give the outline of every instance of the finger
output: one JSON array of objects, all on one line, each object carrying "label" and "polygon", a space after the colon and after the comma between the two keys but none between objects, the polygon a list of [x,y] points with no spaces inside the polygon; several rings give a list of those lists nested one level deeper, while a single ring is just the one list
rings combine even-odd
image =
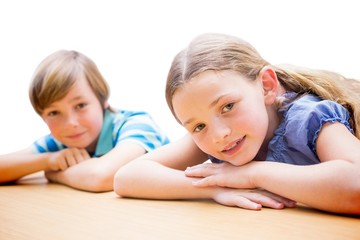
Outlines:
[{"label": "finger", "polygon": [[283,203],[285,207],[295,207],[297,206],[297,202],[292,200],[278,195],[267,191],[265,189],[263,193],[263,194],[279,202]]},{"label": "finger", "polygon": [[218,186],[224,186],[220,184],[219,185],[216,177],[216,176],[208,176],[210,177],[206,177],[199,180],[195,180],[192,182],[193,186],[197,187],[201,187]]},{"label": "finger", "polygon": [[185,175],[191,177],[206,177],[216,173],[218,168],[218,166],[213,166],[218,164],[201,164],[193,167],[188,167],[185,171]]},{"label": "finger", "polygon": [[229,206],[235,206],[246,209],[251,210],[261,210],[262,206],[261,204],[255,202],[243,197],[237,197],[231,201]]},{"label": "finger", "polygon": [[[249,194],[246,194],[246,197],[252,201],[256,202],[262,205],[263,206],[272,208],[277,209],[283,209],[285,206],[283,202],[281,200],[280,198],[275,198],[275,195],[272,196],[274,197],[271,197],[265,194],[265,191],[256,193],[251,190],[250,189]],[[280,199],[280,200],[276,200],[279,199]]]},{"label": "finger", "polygon": [[66,160],[68,167],[72,166],[77,164],[77,159],[76,155],[80,155],[77,153],[79,152],[73,149],[71,149],[66,153],[65,157],[66,155]]},{"label": "finger", "polygon": [[71,150],[70,148],[71,154],[71,156],[69,156],[69,161],[72,161],[68,163],[71,166],[75,165],[89,158],[91,158],[85,149],[81,149],[73,148]]},{"label": "finger", "polygon": [[91,158],[91,157],[87,151],[86,149],[81,149],[80,151],[82,156],[82,160],[86,160],[90,158]]},{"label": "finger", "polygon": [[205,169],[211,169],[218,168],[224,164],[222,163],[203,163],[201,164],[200,164],[192,166],[187,167],[188,170],[192,170]]},{"label": "finger", "polygon": [[261,196],[260,194],[260,196],[253,200],[252,198],[252,200],[262,205],[263,206],[275,209],[282,209],[284,208],[284,204],[283,203],[276,200],[268,197],[266,196]]},{"label": "finger", "polygon": [[74,153],[73,156],[75,161],[74,165],[79,163],[84,160],[84,159],[83,155],[82,150],[76,149],[74,149]]},{"label": "finger", "polygon": [[60,159],[58,163],[59,165],[60,170],[62,170],[62,171],[68,168],[68,164],[66,160],[66,155],[65,158]]}]

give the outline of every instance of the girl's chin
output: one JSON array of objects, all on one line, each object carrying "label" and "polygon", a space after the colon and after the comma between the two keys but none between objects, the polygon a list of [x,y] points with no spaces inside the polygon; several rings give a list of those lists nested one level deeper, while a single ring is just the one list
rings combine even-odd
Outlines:
[{"label": "girl's chin", "polygon": [[244,161],[244,159],[240,158],[242,159],[230,159],[224,160],[224,161],[229,163],[234,166],[241,166],[246,164],[250,162],[252,160]]}]

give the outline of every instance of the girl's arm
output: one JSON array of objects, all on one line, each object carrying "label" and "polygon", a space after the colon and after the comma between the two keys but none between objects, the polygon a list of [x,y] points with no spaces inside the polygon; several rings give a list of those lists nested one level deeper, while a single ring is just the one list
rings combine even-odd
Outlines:
[{"label": "girl's arm", "polygon": [[63,170],[80,162],[89,157],[85,150],[73,149],[66,149],[58,152],[52,153],[42,153],[38,154],[33,152],[31,146],[29,148],[19,151],[3,155],[0,156],[0,183],[3,183],[15,181],[22,177],[35,172],[46,170]]},{"label": "girl's arm", "polygon": [[[318,209],[337,213],[360,214],[360,142],[355,136],[351,134],[343,124],[337,123],[326,123],[320,132],[316,145],[317,152],[322,163],[314,165],[302,166],[271,162],[260,162],[254,161],[243,166],[237,167],[226,164],[219,166],[197,166],[192,169],[188,169],[186,173],[190,176],[206,177],[194,184],[201,187],[218,185],[237,188],[254,188],[259,187]],[[243,176],[235,180],[228,176]]]},{"label": "girl's arm", "polygon": [[65,170],[66,171],[49,171],[44,174],[51,181],[60,183],[78,189],[93,192],[113,191],[113,179],[116,172],[119,168],[128,162],[144,154],[146,151],[143,147],[138,144],[130,142],[124,142],[118,144],[116,147],[106,154],[99,158],[92,158]]},{"label": "girl's arm", "polygon": [[128,197],[158,199],[213,199],[222,204],[230,206],[237,206],[252,209],[260,209],[262,205],[275,208],[282,208],[285,206],[293,206],[293,202],[270,193],[264,191],[233,189],[217,187],[203,188],[197,188],[192,185],[194,178],[186,177],[184,173],[186,167],[201,163],[207,160],[207,155],[198,149],[192,140],[188,135],[178,141],[161,147],[131,162],[119,169],[114,178],[114,189],[117,194],[123,197]]},{"label": "girl's arm", "polygon": [[206,155],[195,146],[190,138],[187,136],[176,142],[168,144],[149,153],[124,166],[116,173],[114,181],[114,191],[121,196],[129,197],[148,198],[162,199],[209,198],[208,190],[200,191],[204,193],[202,196],[193,190],[190,183],[191,179],[184,177],[183,171],[187,166],[201,163],[207,160]]}]

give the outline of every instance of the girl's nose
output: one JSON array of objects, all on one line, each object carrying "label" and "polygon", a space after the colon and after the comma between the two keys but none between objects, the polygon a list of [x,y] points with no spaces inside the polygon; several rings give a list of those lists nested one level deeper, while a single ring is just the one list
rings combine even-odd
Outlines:
[{"label": "girl's nose", "polygon": [[215,143],[218,143],[222,141],[228,137],[230,135],[231,131],[230,127],[226,124],[225,123],[220,121],[216,121],[216,122],[213,126],[213,138]]}]

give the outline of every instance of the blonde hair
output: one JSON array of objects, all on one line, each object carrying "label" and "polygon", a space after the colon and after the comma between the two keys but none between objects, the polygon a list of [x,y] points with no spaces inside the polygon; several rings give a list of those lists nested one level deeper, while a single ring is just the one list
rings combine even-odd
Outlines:
[{"label": "blonde hair", "polygon": [[108,100],[110,91],[107,83],[99,71],[95,63],[82,53],[75,51],[60,50],[51,54],[40,63],[34,73],[29,89],[29,98],[34,109],[40,116],[44,109],[54,102],[60,100],[68,93],[70,89],[79,77],[85,77],[94,93],[102,105]]},{"label": "blonde hair", "polygon": [[328,71],[314,70],[287,65],[272,66],[270,63],[263,59],[253,46],[247,42],[237,37],[221,34],[210,33],[200,35],[193,40],[186,49],[179,52],[175,57],[173,61],[168,74],[165,93],[167,103],[174,117],[178,120],[173,107],[172,100],[175,91],[187,82],[201,73],[208,70],[222,71],[223,70],[232,70],[237,72],[251,80],[255,80],[263,67],[270,66],[275,70],[278,79],[281,85],[288,91],[293,91],[302,94],[314,94],[322,98],[334,101],[340,104],[349,110],[351,117],[351,124],[357,137],[360,138],[360,82],[352,79],[348,79],[336,73]]}]

